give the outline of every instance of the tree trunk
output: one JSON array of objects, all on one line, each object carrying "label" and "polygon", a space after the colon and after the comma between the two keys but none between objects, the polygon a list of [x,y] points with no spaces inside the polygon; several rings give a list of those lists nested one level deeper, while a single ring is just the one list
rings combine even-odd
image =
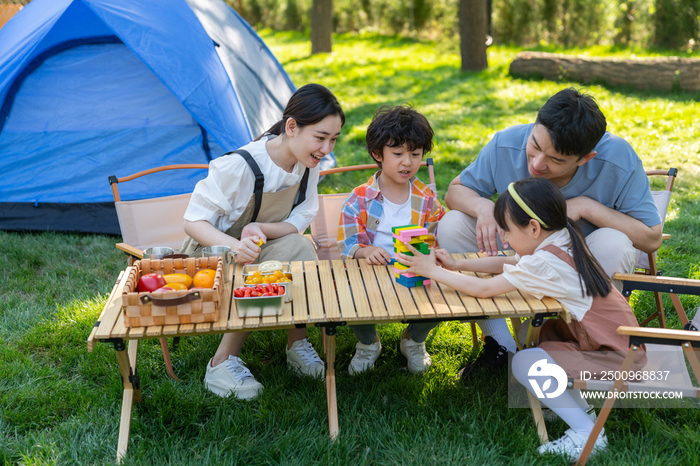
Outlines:
[{"label": "tree trunk", "polygon": [[487,24],[486,11],[486,0],[459,0],[459,25],[460,35],[461,71],[480,71],[488,67],[486,47]]},{"label": "tree trunk", "polygon": [[311,54],[322,53],[330,53],[332,49],[333,10],[332,0],[313,0],[311,16],[310,32],[311,46],[312,44]]},{"label": "tree trunk", "polygon": [[557,80],[565,79],[587,83],[602,82],[612,86],[621,85],[642,89],[652,89],[670,91],[676,89],[688,91],[700,91],[700,59],[669,57],[646,59],[596,59],[537,52],[519,52],[510,66],[510,74],[519,77],[542,77],[546,79]]}]

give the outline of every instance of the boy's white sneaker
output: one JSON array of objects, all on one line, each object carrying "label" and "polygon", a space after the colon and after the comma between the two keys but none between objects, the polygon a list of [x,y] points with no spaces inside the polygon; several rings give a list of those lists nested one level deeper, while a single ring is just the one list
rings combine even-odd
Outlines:
[{"label": "boy's white sneaker", "polygon": [[325,377],[325,367],[323,361],[317,354],[310,342],[306,339],[296,341],[292,344],[291,348],[286,350],[288,368],[294,370],[297,374],[314,377]]},{"label": "boy's white sneaker", "polygon": [[382,346],[379,340],[378,340],[369,345],[366,345],[358,341],[356,344],[356,351],[352,359],[348,368],[349,375],[353,375],[361,373],[373,368],[374,365],[381,353]]},{"label": "boy's white sneaker", "polygon": [[[574,462],[578,460],[588,439],[578,434],[571,429],[567,429],[562,437],[556,440],[548,442],[537,449],[540,454],[552,453],[566,456],[569,461]],[[607,439],[603,428],[595,443],[592,454],[603,451],[607,448]]]},{"label": "boy's white sneaker", "polygon": [[241,359],[235,356],[229,356],[227,360],[215,367],[211,366],[213,359],[207,364],[207,369],[204,380],[205,387],[212,392],[222,397],[227,397],[232,394],[237,398],[244,400],[254,399],[262,390],[263,386],[254,377]]},{"label": "boy's white sneaker", "polygon": [[432,362],[430,355],[427,353],[424,342],[420,343],[416,342],[411,339],[401,338],[400,345],[400,352],[407,358],[407,368],[410,373],[415,374],[424,372],[431,366]]}]

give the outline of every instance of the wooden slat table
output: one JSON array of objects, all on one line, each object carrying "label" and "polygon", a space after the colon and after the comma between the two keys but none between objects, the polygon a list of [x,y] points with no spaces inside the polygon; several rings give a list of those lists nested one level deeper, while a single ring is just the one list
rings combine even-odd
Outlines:
[{"label": "wooden slat table", "polygon": [[[335,438],[339,432],[335,384],[335,335],[337,326],[352,324],[459,320],[474,321],[491,318],[510,318],[519,324],[520,318],[532,317],[534,334],[538,331],[544,317],[559,315],[569,321],[569,312],[553,298],[537,299],[525,293],[514,292],[488,299],[471,297],[436,282],[427,287],[407,288],[394,282],[394,266],[370,266],[364,260],[291,262],[293,281],[293,302],[283,304],[283,313],[278,316],[239,318],[235,301],[232,297],[233,288],[243,285],[242,264],[231,264],[233,282],[226,283],[218,322],[130,328],[123,326],[121,296],[129,269],[120,275],[95,326],[88,339],[88,350],[92,351],[97,341],[112,343],[115,349],[124,387],[117,455],[118,463],[123,458],[127,450],[133,402],[141,400],[140,383],[136,367],[139,340],[175,336],[218,334],[230,332],[284,329],[307,326],[322,327],[325,333],[326,382],[330,437]],[[454,254],[458,258],[477,256]]]}]

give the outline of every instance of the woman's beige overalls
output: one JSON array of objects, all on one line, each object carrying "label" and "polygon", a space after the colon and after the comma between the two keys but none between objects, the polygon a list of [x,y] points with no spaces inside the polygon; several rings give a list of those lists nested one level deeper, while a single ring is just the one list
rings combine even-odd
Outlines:
[{"label": "woman's beige overalls", "polygon": [[[274,193],[262,193],[257,219],[253,219],[256,203],[256,192],[252,195],[243,213],[235,223],[227,230],[226,234],[240,240],[243,228],[254,221],[261,223],[279,223],[287,219],[294,207],[300,203],[297,199],[301,185],[305,183],[303,177],[300,182],[293,186]],[[268,239],[266,243],[261,246],[261,251],[255,263],[267,260],[290,261],[301,261],[318,260],[312,240],[303,235],[295,233],[274,239]],[[264,184],[264,180],[257,164],[246,151],[234,151],[226,156],[235,156],[234,153],[241,155],[247,162],[254,174],[258,174],[256,187],[261,191]],[[203,246],[188,236],[184,241],[181,249],[182,253],[192,256],[198,256]]]}]

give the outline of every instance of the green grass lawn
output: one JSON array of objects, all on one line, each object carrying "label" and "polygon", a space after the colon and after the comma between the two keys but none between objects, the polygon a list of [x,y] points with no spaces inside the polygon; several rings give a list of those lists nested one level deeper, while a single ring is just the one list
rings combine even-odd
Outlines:
[{"label": "green grass lawn", "polygon": [[[425,376],[408,375],[397,345],[403,325],[387,325],[380,328],[384,352],[373,372],[352,378],[346,373],[356,340],[347,328],[339,328],[337,389],[341,434],[336,442],[329,441],[324,387],[321,381],[299,380],[287,371],[284,354],[285,332],[253,333],[242,355],[266,391],[252,403],[218,398],[202,388],[205,365],[218,345],[219,337],[186,337],[173,355],[176,373],[185,381],[178,383],[166,377],[157,340],[142,342],[138,366],[145,400],[134,409],[127,464],[366,464],[370,465],[477,464],[567,464],[562,458],[537,456],[537,435],[527,409],[508,409],[505,374],[490,374],[467,391],[453,380],[461,365],[475,356],[467,326],[453,323],[438,326],[426,342],[435,364]],[[0,233],[0,464],[114,464],[122,392],[113,348],[100,343],[92,354],[87,352],[86,339],[126,258],[112,246],[119,238],[93,235]],[[263,37],[298,87],[311,81],[326,85],[339,97],[348,118],[335,151],[341,166],[370,162],[364,147],[364,133],[374,111],[381,104],[411,103],[428,117],[436,132],[435,158],[439,195],[500,128],[533,121],[537,110],[551,94],[573,83],[512,79],[507,67],[519,49],[498,46],[489,48],[489,69],[479,73],[460,74],[458,52],[447,45],[366,34],[336,36],[333,54],[309,57],[310,44],[301,34],[264,32]],[[664,231],[673,235],[660,249],[658,263],[666,275],[700,278],[700,247],[696,236],[700,230],[700,121],[697,94],[648,92],[592,86],[588,89],[599,101],[612,132],[631,141],[648,169],[678,167],[679,175]],[[611,447],[588,464],[697,465],[700,461],[700,418],[699,409],[614,410],[606,425]],[[320,192],[345,192],[369,178],[369,173],[330,176],[320,185]],[[632,304],[639,318],[652,313],[653,299],[645,293],[633,296]],[[560,436],[567,427],[560,421],[548,425],[551,438]],[[602,56],[626,53],[598,48],[581,51]],[[681,297],[687,309],[696,309],[700,301],[692,297]],[[309,330],[311,341],[320,349],[319,330]],[[680,326],[672,311],[669,325]]]}]

